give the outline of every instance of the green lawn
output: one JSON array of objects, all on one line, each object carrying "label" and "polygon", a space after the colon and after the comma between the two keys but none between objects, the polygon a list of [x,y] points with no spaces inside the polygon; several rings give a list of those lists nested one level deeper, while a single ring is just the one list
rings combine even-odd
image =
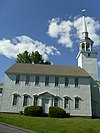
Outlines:
[{"label": "green lawn", "polygon": [[37,131],[39,133],[100,133],[100,119],[93,119],[77,118],[53,118],[43,117],[45,118],[41,117],[32,117],[20,115],[2,114],[0,114],[0,122],[8,123],[14,125],[28,129],[33,131]]}]

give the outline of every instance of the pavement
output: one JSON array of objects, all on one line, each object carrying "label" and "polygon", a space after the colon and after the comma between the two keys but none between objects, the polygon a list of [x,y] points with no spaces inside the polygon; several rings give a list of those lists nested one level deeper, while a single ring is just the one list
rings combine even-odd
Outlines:
[{"label": "pavement", "polygon": [[4,123],[0,122],[0,133],[35,133],[37,132],[33,132],[29,130],[18,127],[14,126]]}]

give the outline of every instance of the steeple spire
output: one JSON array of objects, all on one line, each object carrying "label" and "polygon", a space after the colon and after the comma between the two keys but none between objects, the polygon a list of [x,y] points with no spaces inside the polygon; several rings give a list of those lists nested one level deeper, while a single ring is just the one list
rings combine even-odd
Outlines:
[{"label": "steeple spire", "polygon": [[85,10],[86,9],[82,10],[83,16],[83,29],[82,34],[82,38],[84,38],[88,37],[87,27],[85,19]]}]

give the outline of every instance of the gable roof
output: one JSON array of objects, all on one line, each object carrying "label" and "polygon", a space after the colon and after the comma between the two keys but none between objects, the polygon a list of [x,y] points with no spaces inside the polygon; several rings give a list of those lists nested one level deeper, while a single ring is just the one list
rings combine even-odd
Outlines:
[{"label": "gable roof", "polygon": [[51,65],[35,64],[30,64],[20,63],[16,63],[6,71],[6,73],[13,74],[22,74],[37,75],[51,75],[55,76],[53,75],[58,76],[67,76],[82,77],[90,77],[90,76],[83,68],[76,66],[67,66]]}]

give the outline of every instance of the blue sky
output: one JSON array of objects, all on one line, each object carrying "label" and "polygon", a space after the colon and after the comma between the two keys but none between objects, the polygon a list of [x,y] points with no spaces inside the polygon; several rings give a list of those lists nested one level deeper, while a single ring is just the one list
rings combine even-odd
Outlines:
[{"label": "blue sky", "polygon": [[[15,64],[16,56],[19,52],[23,52],[24,50],[28,50],[29,52],[38,50],[43,56],[44,59],[47,60],[49,59],[53,64],[62,65],[74,66],[78,64],[77,63],[76,57],[78,53],[78,43],[80,36],[81,38],[82,26],[81,18],[82,16],[82,9],[86,9],[86,15],[87,27],[89,34],[89,35],[94,42],[94,50],[99,53],[98,54],[99,74],[100,72],[100,14],[100,9],[99,4],[100,6],[100,0],[91,0],[93,1],[87,0],[83,0],[85,1],[79,0],[26,0],[0,0],[0,82],[4,82],[4,73],[14,62]],[[100,78],[100,73],[99,75],[99,80]]]}]

